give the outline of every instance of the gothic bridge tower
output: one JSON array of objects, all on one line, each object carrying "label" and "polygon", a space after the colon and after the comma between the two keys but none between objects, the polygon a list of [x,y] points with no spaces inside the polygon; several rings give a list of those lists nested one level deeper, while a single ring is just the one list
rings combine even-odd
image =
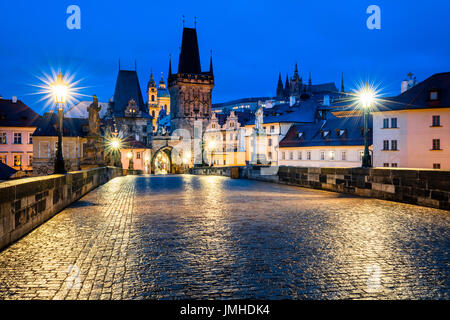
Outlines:
[{"label": "gothic bridge tower", "polygon": [[171,130],[182,129],[187,129],[193,138],[194,126],[194,122],[198,120],[202,121],[203,131],[211,117],[211,95],[214,84],[214,80],[212,62],[212,56],[210,62],[210,70],[202,73],[201,68],[199,52],[196,29],[184,27],[183,31],[181,51],[179,57],[178,72],[172,75],[171,62],[169,60],[169,68],[168,87],[171,99]]}]

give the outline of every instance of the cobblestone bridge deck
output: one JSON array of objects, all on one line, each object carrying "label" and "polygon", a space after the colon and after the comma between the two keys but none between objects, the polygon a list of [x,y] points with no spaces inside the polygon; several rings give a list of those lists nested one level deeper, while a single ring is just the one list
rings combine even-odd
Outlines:
[{"label": "cobblestone bridge deck", "polygon": [[232,180],[220,176],[180,176],[130,176],[116,178],[92,192],[0,253],[0,299],[104,299],[223,298],[291,298],[295,299],[388,298],[398,299],[413,298],[450,298],[449,280],[450,212],[380,200],[357,198],[333,193],[247,180]]}]

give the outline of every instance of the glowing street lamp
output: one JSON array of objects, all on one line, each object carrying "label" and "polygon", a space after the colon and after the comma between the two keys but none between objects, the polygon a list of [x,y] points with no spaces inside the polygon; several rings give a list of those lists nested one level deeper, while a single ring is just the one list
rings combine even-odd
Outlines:
[{"label": "glowing street lamp", "polygon": [[134,168],[133,156],[133,152],[131,151],[130,150],[127,154],[127,158],[129,159],[129,164],[128,168],[129,170],[133,170]]},{"label": "glowing street lamp", "polygon": [[56,81],[50,84],[51,89],[54,101],[57,107],[59,123],[58,130],[58,140],[56,157],[55,162],[55,173],[60,174],[66,173],[63,157],[62,148],[62,143],[63,121],[63,110],[67,95],[68,89],[68,85],[63,79],[61,72],[59,72]]},{"label": "glowing street lamp", "polygon": [[369,153],[369,144],[368,140],[369,120],[370,111],[376,98],[376,94],[374,90],[370,87],[367,82],[364,86],[357,94],[360,106],[362,107],[364,116],[364,144],[365,142],[364,153],[362,159],[362,168],[368,168],[372,167],[371,157]]}]

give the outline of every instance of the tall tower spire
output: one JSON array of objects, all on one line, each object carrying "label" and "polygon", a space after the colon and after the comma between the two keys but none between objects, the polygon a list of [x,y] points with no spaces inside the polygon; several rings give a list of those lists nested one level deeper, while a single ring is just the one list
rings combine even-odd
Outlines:
[{"label": "tall tower spire", "polygon": [[286,74],[286,78],[285,87],[284,94],[287,99],[290,96],[291,92],[290,84],[288,74]]},{"label": "tall tower spire", "polygon": [[312,90],[312,85],[311,72],[309,72],[308,88],[308,91],[311,92]]},{"label": "tall tower spire", "polygon": [[284,96],[284,92],[282,80],[281,76],[281,72],[280,71],[277,85],[276,94],[277,98],[283,98]]},{"label": "tall tower spire", "polygon": [[341,93],[344,93],[345,92],[344,81],[344,74],[342,71],[341,82]]},{"label": "tall tower spire", "polygon": [[211,52],[210,61],[210,71],[209,71],[212,76],[213,74],[213,61],[212,54],[212,50],[209,52]]}]

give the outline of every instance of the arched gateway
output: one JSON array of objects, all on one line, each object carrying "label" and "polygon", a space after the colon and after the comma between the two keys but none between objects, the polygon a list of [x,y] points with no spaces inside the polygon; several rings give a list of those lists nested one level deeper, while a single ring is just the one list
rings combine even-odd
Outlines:
[{"label": "arched gateway", "polygon": [[151,161],[151,167],[152,173],[157,174],[164,174],[173,173],[172,158],[172,147],[170,146],[166,146],[157,150],[154,154]]}]

